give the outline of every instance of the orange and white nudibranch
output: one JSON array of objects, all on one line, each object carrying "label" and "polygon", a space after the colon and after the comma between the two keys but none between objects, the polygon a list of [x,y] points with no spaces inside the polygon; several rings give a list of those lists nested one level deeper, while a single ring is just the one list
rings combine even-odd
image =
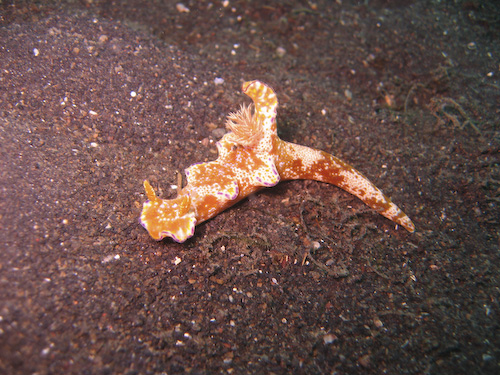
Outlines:
[{"label": "orange and white nudibranch", "polygon": [[258,80],[243,83],[242,91],[254,101],[254,108],[242,106],[239,112],[229,114],[226,125],[230,132],[224,135],[217,145],[219,156],[215,161],[193,165],[186,169],[187,185],[179,191],[177,198],[169,200],[158,198],[148,181],[144,181],[144,186],[148,200],[144,203],[140,221],[155,240],[171,237],[175,242],[183,242],[194,234],[195,226],[211,218],[251,194],[265,187],[271,187],[284,180],[309,179],[333,184],[356,196],[382,215],[412,232],[416,229],[409,217],[402,211],[372,183],[365,177],[348,164],[326,152],[283,141],[277,135],[276,117],[278,102],[276,95],[272,88]]}]

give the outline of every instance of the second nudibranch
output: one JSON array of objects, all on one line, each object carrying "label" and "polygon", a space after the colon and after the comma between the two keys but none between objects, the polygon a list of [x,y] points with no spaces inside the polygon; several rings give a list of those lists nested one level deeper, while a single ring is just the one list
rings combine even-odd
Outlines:
[{"label": "second nudibranch", "polygon": [[214,161],[192,165],[186,169],[187,185],[179,191],[177,198],[168,200],[158,198],[148,181],[144,181],[144,186],[148,200],[144,203],[140,221],[155,240],[171,237],[175,242],[183,242],[194,234],[195,226],[211,218],[251,194],[265,187],[271,187],[284,180],[303,179],[315,180],[333,184],[356,196],[382,215],[412,232],[416,229],[410,218],[363,175],[348,164],[326,152],[283,141],[277,135],[276,115],[278,104],[276,95],[272,88],[258,80],[243,83],[242,91],[254,101],[254,108],[242,106],[239,112],[229,114],[226,125],[230,132],[224,135],[217,145],[219,157]]}]

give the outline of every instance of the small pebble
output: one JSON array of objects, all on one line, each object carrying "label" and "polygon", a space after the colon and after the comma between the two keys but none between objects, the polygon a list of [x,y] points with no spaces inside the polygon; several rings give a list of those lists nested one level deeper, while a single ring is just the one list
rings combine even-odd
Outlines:
[{"label": "small pebble", "polygon": [[103,44],[109,40],[108,36],[103,34],[99,36],[98,41],[99,44]]},{"label": "small pebble", "polygon": [[225,128],[216,128],[211,132],[212,136],[216,138],[217,139],[221,138],[225,133],[226,135],[227,131]]},{"label": "small pebble", "polygon": [[384,327],[383,326],[383,322],[377,317],[375,317],[373,321],[375,326],[378,328]]},{"label": "small pebble", "polygon": [[371,359],[370,361],[370,356],[371,355],[367,354],[358,359],[358,363],[363,367],[366,368],[370,367]]}]

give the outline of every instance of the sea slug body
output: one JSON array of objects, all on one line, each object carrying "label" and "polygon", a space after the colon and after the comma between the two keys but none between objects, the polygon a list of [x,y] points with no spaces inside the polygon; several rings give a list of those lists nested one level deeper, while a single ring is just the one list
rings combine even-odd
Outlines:
[{"label": "sea slug body", "polygon": [[382,215],[412,232],[416,229],[409,217],[364,176],[348,164],[326,152],[283,141],[277,135],[276,117],[278,104],[276,95],[272,88],[259,81],[250,81],[243,84],[242,91],[254,101],[254,106],[242,106],[238,112],[229,114],[226,125],[230,132],[224,135],[217,144],[218,156],[217,160],[205,163],[194,164],[186,169],[187,185],[179,191],[178,196],[174,199],[167,200],[157,197],[148,181],[144,181],[144,186],[148,200],[144,203],[140,221],[155,241],[170,237],[177,242],[183,242],[194,235],[195,226],[213,217],[253,193],[261,189],[274,186],[281,181],[297,179],[310,179],[333,184],[356,196]]}]

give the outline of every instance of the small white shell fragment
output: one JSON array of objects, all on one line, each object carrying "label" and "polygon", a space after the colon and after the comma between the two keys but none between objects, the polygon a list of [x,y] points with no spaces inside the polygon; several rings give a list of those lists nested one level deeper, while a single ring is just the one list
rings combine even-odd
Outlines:
[{"label": "small white shell fragment", "polygon": [[276,48],[276,52],[277,56],[281,58],[281,57],[285,56],[287,52],[286,49],[280,46]]},{"label": "small white shell fragment", "polygon": [[187,8],[184,4],[180,3],[177,3],[176,6],[177,11],[181,13],[188,13],[190,12],[189,8]]},{"label": "small white shell fragment", "polygon": [[353,96],[351,91],[348,89],[347,88],[344,92],[344,94],[348,101],[352,100],[352,96]]},{"label": "small white shell fragment", "polygon": [[222,85],[224,83],[224,79],[219,77],[216,77],[214,80],[214,84],[217,85]]},{"label": "small white shell fragment", "polygon": [[327,345],[332,343],[336,341],[337,340],[337,336],[329,333],[323,336],[323,343]]},{"label": "small white shell fragment", "polygon": [[33,51],[33,53],[35,57],[39,56],[39,50],[36,48],[34,48]]},{"label": "small white shell fragment", "polygon": [[114,258],[114,260],[118,260],[120,259],[120,255],[118,254],[112,255],[110,254],[103,258],[104,259],[100,262],[104,264],[111,262]]}]

